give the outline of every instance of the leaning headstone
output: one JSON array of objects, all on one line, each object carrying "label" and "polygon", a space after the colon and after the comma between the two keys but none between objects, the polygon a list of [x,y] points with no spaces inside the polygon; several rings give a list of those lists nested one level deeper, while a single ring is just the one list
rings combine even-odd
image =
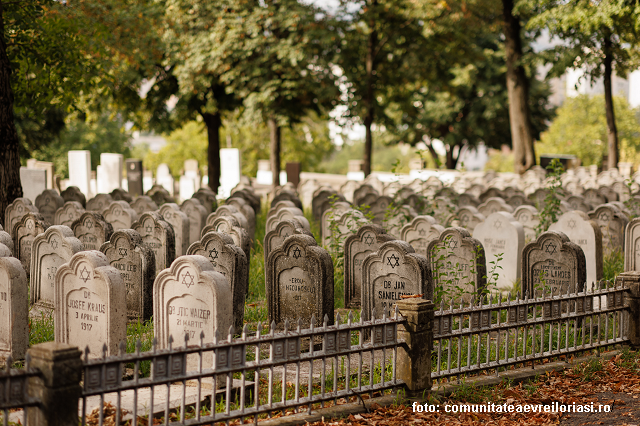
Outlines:
[{"label": "leaning headstone", "polygon": [[100,250],[107,257],[109,264],[120,272],[126,291],[127,318],[132,321],[144,322],[150,319],[153,313],[153,304],[152,299],[153,283],[155,276],[155,257],[153,251],[144,244],[139,233],[131,229],[123,229],[113,233],[110,240],[102,245]]},{"label": "leaning headstone", "polygon": [[346,239],[344,245],[344,306],[351,308],[361,307],[362,283],[362,266],[365,258],[369,255],[377,251],[383,243],[394,240],[394,237],[386,233],[384,229],[380,226],[375,224],[368,224],[359,228],[356,233],[349,235]]},{"label": "leaning headstone", "polygon": [[211,263],[204,257],[197,255],[181,256],[172,263],[170,268],[164,270],[159,273],[154,283],[153,293],[154,309],[154,334],[160,348],[167,348],[171,337],[178,342],[182,342],[186,333],[192,342],[214,343],[216,330],[225,336],[233,322],[232,305],[232,295],[229,281],[221,274],[215,271]]},{"label": "leaning headstone", "polygon": [[513,215],[517,221],[521,223],[524,229],[525,237],[525,242],[527,243],[535,239],[536,235],[536,230],[539,225],[540,221],[538,210],[534,207],[529,205],[522,205],[514,211]]},{"label": "leaning headstone", "polygon": [[134,224],[132,224],[132,229],[139,233],[142,239],[144,245],[154,252],[156,274],[169,267],[175,258],[175,235],[172,227],[157,212],[147,212],[142,214]]},{"label": "leaning headstone", "polygon": [[428,257],[427,247],[432,240],[437,240],[445,228],[438,224],[434,218],[430,216],[418,216],[404,226],[399,233],[401,240],[405,241],[411,245],[418,254]]},{"label": "leaning headstone", "polygon": [[100,193],[93,198],[88,201],[86,206],[86,210],[101,213],[114,201],[111,195],[104,193]]},{"label": "leaning headstone", "polygon": [[21,220],[15,224],[13,230],[14,248],[13,255],[20,260],[28,278],[29,276],[31,259],[31,255],[33,242],[37,235],[44,233],[49,226],[44,219],[39,213],[30,212],[22,216]]},{"label": "leaning headstone", "polygon": [[26,213],[31,212],[38,213],[37,209],[29,199],[25,198],[16,198],[5,210],[4,215],[5,219],[4,223],[4,227],[9,234],[14,238],[13,229],[15,224],[19,222]]},{"label": "leaning headstone", "polygon": [[395,240],[382,244],[378,250],[365,258],[362,267],[362,294],[361,298],[362,310],[362,319],[367,320],[372,319],[372,312],[378,318],[391,316],[395,302],[406,296],[418,296],[427,300],[433,300],[433,281],[427,259],[423,256],[415,253],[412,247],[404,241]]},{"label": "leaning headstone", "polygon": [[603,248],[603,253],[606,255],[624,249],[624,236],[625,228],[628,222],[627,217],[616,207],[608,204],[598,206],[594,211],[589,213],[590,219],[594,220],[601,230],[603,238],[602,242]]},{"label": "leaning headstone", "polygon": [[30,304],[46,310],[55,309],[55,279],[57,271],[62,265],[69,262],[73,255],[83,250],[82,242],[76,238],[69,227],[60,225],[50,226],[44,233],[35,236],[32,247],[30,266]]},{"label": "leaning headstone", "polygon": [[131,229],[132,223],[136,221],[138,217],[137,213],[134,211],[126,201],[113,201],[104,211],[103,214],[104,219],[112,225],[114,231],[125,229]]},{"label": "leaning headstone", "polygon": [[538,239],[526,245],[522,253],[522,284],[521,289],[530,297],[551,293],[555,295],[564,294],[568,292],[582,292],[586,281],[586,263],[585,256],[580,246],[571,242],[564,233],[555,231],[547,231],[539,236]]},{"label": "leaning headstone", "polygon": [[62,207],[57,210],[54,219],[54,225],[63,225],[69,227],[71,227],[74,221],[78,219],[86,211],[79,202],[73,201],[67,201]]},{"label": "leaning headstone", "polygon": [[271,251],[282,244],[286,238],[287,238],[291,235],[298,234],[302,234],[314,237],[311,232],[303,228],[302,224],[297,219],[289,219],[287,220],[283,220],[277,223],[274,230],[270,231],[265,235],[263,247],[265,263]]},{"label": "leaning headstone", "polygon": [[81,192],[79,188],[75,186],[69,186],[64,190],[60,193],[65,202],[75,201],[75,202],[81,203],[83,210],[86,204],[86,199],[85,195]]},{"label": "leaning headstone", "polygon": [[549,231],[555,231],[564,233],[571,241],[581,247],[585,256],[587,272],[586,276],[588,287],[586,288],[591,289],[594,283],[598,283],[603,276],[602,232],[598,226],[594,221],[590,220],[588,215],[581,211],[573,211],[565,213],[559,217],[557,222],[552,224],[549,228]]},{"label": "leaning headstone", "polygon": [[8,358],[9,356],[15,360],[24,360],[29,343],[28,306],[27,302],[28,296],[27,292],[28,286],[27,277],[19,259],[0,255],[0,358]]},{"label": "leaning headstone", "polygon": [[265,275],[267,291],[267,301],[269,321],[276,323],[278,327],[282,327],[286,320],[293,325],[300,319],[303,324],[311,324],[312,317],[316,319],[314,326],[321,326],[326,315],[330,326],[334,322],[334,287],[333,266],[331,258],[327,251],[317,246],[316,242],[312,237],[305,235],[290,235],[282,245],[274,249],[270,254],[265,265]]},{"label": "leaning headstone", "polygon": [[197,198],[192,198],[183,202],[180,207],[180,210],[186,214],[190,222],[189,229],[189,246],[200,239],[200,233],[206,224],[207,212],[200,202]]},{"label": "leaning headstone", "polygon": [[219,272],[229,280],[232,295],[233,317],[234,319],[233,324],[236,330],[241,330],[244,324],[244,317],[245,297],[248,291],[248,285],[249,273],[247,260],[243,251],[233,243],[233,239],[228,235],[215,232],[209,232],[203,236],[201,240],[196,242],[189,247],[187,255],[200,255],[208,259],[211,263],[215,271]]},{"label": "leaning headstone", "polygon": [[507,290],[511,289],[520,278],[521,253],[525,243],[525,235],[523,226],[512,214],[505,212],[497,212],[488,216],[484,222],[475,227],[472,237],[482,243],[491,270],[488,277],[498,289]]},{"label": "leaning headstone", "polygon": [[146,212],[152,212],[158,210],[158,206],[148,195],[143,195],[136,198],[130,205],[131,207],[137,214],[139,216]]},{"label": "leaning headstone", "polygon": [[113,232],[113,228],[111,224],[105,221],[103,216],[100,214],[95,212],[87,211],[74,222],[71,227],[75,235],[82,243],[85,250],[98,250],[103,244],[109,240]]},{"label": "leaning headstone", "polygon": [[189,246],[190,228],[190,224],[189,219],[185,213],[181,211],[179,206],[174,203],[165,203],[160,208],[158,212],[163,218],[167,222],[173,227],[175,238],[175,253],[176,257],[186,254]]},{"label": "leaning headstone", "polygon": [[118,354],[118,345],[126,339],[126,299],[124,283],[118,271],[110,265],[105,255],[96,250],[78,252],[69,261],[58,269],[55,282],[55,341],[89,349],[89,355],[93,357],[102,357],[104,344],[107,348],[107,356]]},{"label": "leaning headstone", "polygon": [[56,211],[64,205],[64,200],[55,190],[51,189],[47,189],[37,196],[35,200],[35,205],[39,212],[45,219],[46,223],[53,224],[55,221],[55,215]]}]

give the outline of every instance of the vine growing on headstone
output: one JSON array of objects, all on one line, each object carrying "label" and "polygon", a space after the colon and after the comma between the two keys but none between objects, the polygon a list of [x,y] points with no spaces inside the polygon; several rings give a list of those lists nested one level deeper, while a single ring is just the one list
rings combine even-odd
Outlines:
[{"label": "vine growing on headstone", "polygon": [[563,166],[558,159],[553,159],[546,168],[549,172],[550,184],[548,188],[548,193],[545,198],[544,206],[539,213],[540,222],[536,228],[536,237],[548,230],[551,225],[556,222],[561,213],[560,209],[561,201],[561,197],[565,194],[562,185],[561,176],[564,170]]}]

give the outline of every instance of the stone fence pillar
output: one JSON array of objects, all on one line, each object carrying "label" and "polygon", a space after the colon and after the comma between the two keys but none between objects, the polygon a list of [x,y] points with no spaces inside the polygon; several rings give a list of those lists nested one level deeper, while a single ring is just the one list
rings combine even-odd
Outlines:
[{"label": "stone fence pillar", "polygon": [[628,337],[630,340],[630,346],[634,349],[640,349],[640,272],[632,271],[620,273],[616,278],[616,285],[619,286],[623,282],[625,287],[629,287],[629,292],[627,292],[626,296],[629,307]]},{"label": "stone fence pillar", "polygon": [[434,304],[427,300],[416,298],[411,298],[398,301],[397,304],[400,314],[407,319],[406,324],[400,325],[398,329],[398,337],[405,340],[405,344],[399,347],[396,370],[398,378],[405,382],[408,392],[408,396],[418,396],[425,390],[430,390],[432,386],[431,373],[431,355],[433,343]]},{"label": "stone fence pillar", "polygon": [[66,344],[54,342],[46,342],[32,347],[28,351],[31,357],[30,367],[41,370],[42,376],[29,378],[29,396],[38,398],[41,402],[40,406],[29,407],[27,412],[28,424],[42,426],[77,426],[79,421],[78,410],[78,404],[82,389],[80,383],[82,372],[81,352],[77,347]]}]

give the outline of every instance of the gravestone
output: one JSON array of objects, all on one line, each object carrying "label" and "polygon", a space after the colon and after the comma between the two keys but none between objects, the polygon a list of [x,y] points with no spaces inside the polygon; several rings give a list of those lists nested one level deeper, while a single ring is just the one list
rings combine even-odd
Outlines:
[{"label": "gravestone", "polygon": [[215,271],[220,273],[228,279],[232,296],[233,325],[237,331],[242,330],[244,323],[244,319],[245,297],[248,292],[249,278],[249,273],[247,260],[245,255],[241,248],[233,244],[233,239],[228,235],[216,232],[209,232],[203,236],[201,240],[196,242],[189,247],[187,255],[199,255],[208,259],[211,263]]},{"label": "gravestone", "polygon": [[35,201],[38,195],[47,189],[47,178],[45,170],[36,169],[32,169],[25,167],[20,167],[19,174],[20,172],[20,180],[23,193],[23,197]]},{"label": "gravestone", "polygon": [[67,201],[62,207],[57,210],[54,219],[54,225],[63,225],[69,227],[71,227],[74,221],[78,219],[86,211],[79,202],[73,201]]},{"label": "gravestone", "polygon": [[181,211],[179,206],[174,203],[165,203],[160,208],[158,212],[163,218],[167,222],[173,227],[175,238],[175,253],[176,257],[186,254],[189,245],[190,231],[190,224],[189,219],[185,213]]},{"label": "gravestone", "polygon": [[604,196],[599,193],[595,188],[589,188],[584,191],[582,195],[584,198],[585,202],[593,206],[598,206],[607,202]]},{"label": "gravestone", "polygon": [[308,220],[304,216],[299,214],[300,210],[297,208],[291,208],[285,207],[278,210],[274,215],[267,219],[265,227],[265,232],[268,232],[274,229],[276,224],[280,221],[285,220],[295,219],[299,221],[303,228],[310,231],[310,225]]},{"label": "gravestone", "polygon": [[246,218],[248,225],[247,231],[252,238],[255,234],[256,224],[256,218],[255,213],[253,209],[250,204],[243,199],[238,197],[234,197],[226,200],[225,204],[234,207]]},{"label": "gravestone", "polygon": [[497,198],[493,197],[495,198],[490,198],[478,206],[478,211],[486,217],[493,213],[501,211],[512,213],[514,210],[514,208],[506,203],[503,198]]},{"label": "gravestone", "polygon": [[525,243],[525,235],[523,226],[512,214],[505,212],[496,212],[488,216],[484,222],[477,225],[473,233],[473,238],[478,240],[483,246],[485,253],[485,257],[493,270],[488,277],[498,289],[510,290],[520,278],[521,253]]},{"label": "gravestone", "polygon": [[615,201],[618,201],[618,193],[617,193],[609,186],[602,186],[596,191],[605,198],[608,203]]},{"label": "gravestone", "polygon": [[198,199],[192,198],[183,202],[180,207],[180,210],[186,214],[189,220],[189,246],[200,239],[200,233],[206,224],[207,212]]},{"label": "gravestone", "polygon": [[363,202],[371,207],[367,210],[373,217],[373,222],[379,224],[384,225],[384,221],[391,204],[393,203],[393,198],[386,196],[381,196],[369,201],[366,197]]},{"label": "gravestone", "polygon": [[374,194],[376,197],[380,195],[378,191],[369,184],[363,184],[355,190],[353,195],[354,205],[362,205],[362,200],[370,194]]},{"label": "gravestone", "polygon": [[[261,208],[261,198],[253,192],[253,188],[248,187],[241,189],[236,189],[232,190],[232,195],[228,198],[234,198],[238,197],[243,199],[249,203],[252,207],[256,215],[260,214]],[[215,208],[212,210],[215,211]]]},{"label": "gravestone", "polygon": [[430,241],[438,239],[445,228],[437,223],[433,217],[424,215],[426,216],[418,216],[404,226],[399,233],[401,240],[405,241],[412,246],[416,253],[428,257],[427,247]]},{"label": "gravestone", "polygon": [[158,210],[158,206],[150,197],[146,195],[138,196],[134,201],[130,203],[130,206],[136,213],[139,216],[146,212],[153,212]]},{"label": "gravestone", "polygon": [[[341,199],[336,191],[330,188],[323,187],[319,192],[314,193],[312,201],[312,214],[314,218],[318,221],[320,221],[324,212],[323,208],[328,207],[324,202],[333,198],[337,201],[346,201],[345,199]],[[296,206],[302,210],[302,206],[297,206]],[[276,205],[273,202],[272,205]]]},{"label": "gravestone", "polygon": [[381,226],[374,224],[368,224],[359,228],[356,233],[351,234],[347,236],[344,245],[344,299],[345,307],[352,308],[361,307],[362,291],[362,266],[365,258],[369,255],[376,252],[382,244],[395,239],[396,238],[388,234]]},{"label": "gravestone", "polygon": [[128,320],[144,322],[150,319],[153,313],[153,304],[152,300],[153,284],[156,273],[156,266],[154,252],[144,244],[139,233],[131,229],[123,229],[114,232],[110,240],[102,245],[100,250],[107,258],[110,265],[118,270],[126,290],[126,296],[127,316]]},{"label": "gravestone", "polygon": [[100,153],[100,168],[97,168],[97,175],[98,193],[109,193],[117,188],[121,188],[122,182],[123,156],[122,154],[112,153]]},{"label": "gravestone", "polygon": [[265,264],[265,275],[267,291],[267,301],[269,322],[275,322],[280,329],[286,320],[293,326],[300,319],[305,326],[315,318],[315,326],[321,326],[326,315],[329,325],[333,325],[334,315],[334,287],[333,266],[331,258],[327,251],[317,246],[316,242],[312,237],[305,235],[291,235],[278,247],[271,252]]},{"label": "gravestone", "polygon": [[577,195],[572,195],[567,198],[567,202],[573,210],[578,210],[587,213],[594,208],[588,203],[587,203],[583,196]]},{"label": "gravestone", "polygon": [[[491,187],[485,190],[481,193],[477,195],[473,192],[470,192],[475,195],[476,195],[481,202],[482,203],[484,203],[491,198],[503,198],[504,195],[500,189]],[[474,187],[473,185],[472,188]]]},{"label": "gravestone", "polygon": [[510,196],[506,201],[506,203],[516,209],[521,206],[526,205],[531,205],[533,204],[528,198],[523,195],[525,194],[517,194]]},{"label": "gravestone", "polygon": [[471,233],[472,233],[476,226],[487,218],[477,210],[477,208],[470,206],[465,206],[458,209],[457,215],[458,221],[460,226],[466,229]]},{"label": "gravestone", "polygon": [[205,226],[202,231],[201,236],[202,236],[211,231],[220,232],[229,235],[233,240],[235,245],[241,248],[246,255],[248,264],[250,264],[251,254],[251,241],[247,232],[244,228],[242,228],[235,217],[231,216],[220,216],[213,221],[210,225]]},{"label": "gravestone", "polygon": [[581,211],[572,211],[565,213],[559,217],[557,222],[552,224],[549,228],[549,231],[555,231],[564,233],[568,237],[570,241],[581,247],[585,256],[586,262],[586,281],[588,285],[587,289],[591,289],[592,284],[597,283],[602,279],[603,275],[602,233],[599,227],[594,221],[590,220],[588,215]]},{"label": "gravestone", "polygon": [[44,218],[47,223],[51,224],[55,223],[55,215],[56,211],[64,205],[64,200],[55,190],[51,189],[47,189],[37,196],[35,200],[35,205],[39,212]]},{"label": "gravestone", "polygon": [[633,271],[640,271],[640,218],[633,218],[628,224],[625,229],[624,261],[624,272]]},{"label": "gravestone", "polygon": [[[174,179],[168,166],[168,165],[163,163],[159,165],[156,171],[156,178],[154,187],[156,186],[160,186],[165,189],[170,197],[173,197],[174,193]],[[151,194],[147,194],[149,195],[157,202],[156,198]]]},{"label": "gravestone", "polygon": [[38,213],[37,209],[29,199],[25,198],[16,198],[5,210],[4,214],[5,216],[4,227],[9,234],[14,238],[13,230],[16,223],[20,221],[25,214],[29,212]]},{"label": "gravestone", "polygon": [[76,186],[88,199],[91,194],[90,190],[91,168],[91,151],[83,150],[81,151],[69,151],[68,154],[69,176],[69,182],[70,186]]},{"label": "gravestone", "polygon": [[124,201],[130,204],[133,200],[133,198],[129,192],[124,189],[120,188],[117,188],[110,192],[111,197],[115,201]]},{"label": "gravestone", "polygon": [[26,161],[27,168],[32,169],[38,169],[46,171],[46,189],[55,189],[55,168],[53,163],[51,162],[38,161],[38,160],[31,158]]},{"label": "gravestone", "polygon": [[400,235],[402,228],[416,217],[418,216],[417,212],[409,206],[403,205],[395,206],[395,208],[385,215],[383,222],[383,226],[388,233],[394,235]]},{"label": "gravestone", "polygon": [[93,198],[88,201],[86,205],[86,210],[101,213],[114,201],[111,195],[104,193],[100,193]]},{"label": "gravestone", "polygon": [[429,263],[433,275],[434,291],[434,302],[438,303],[451,300],[458,301],[462,298],[466,303],[486,288],[486,261],[484,249],[480,241],[472,237],[466,229],[452,227],[444,230],[440,235],[439,239],[431,242],[428,247]]},{"label": "gravestone", "polygon": [[433,300],[433,284],[431,272],[427,259],[423,256],[415,253],[412,247],[404,241],[395,240],[383,243],[377,251],[370,254],[364,259],[362,267],[362,293],[361,297],[362,311],[362,319],[370,320],[374,309],[375,311],[373,318],[382,318],[384,313],[388,318],[392,315],[395,302],[406,296],[413,296],[418,295],[425,300]]},{"label": "gravestone", "polygon": [[144,195],[148,195],[158,206],[160,206],[165,203],[174,203],[175,201],[173,197],[169,191],[164,187],[157,183]]},{"label": "gravestone", "polygon": [[296,207],[294,203],[288,200],[282,200],[277,203],[270,208],[267,213],[267,219],[273,216],[279,211],[284,208],[289,208],[294,209],[296,215],[304,216],[304,214],[302,210]]},{"label": "gravestone", "polygon": [[15,223],[13,230],[14,256],[20,260],[28,278],[29,278],[32,248],[33,242],[37,235],[44,233],[49,226],[49,224],[45,222],[43,217],[38,213],[29,212],[22,216],[19,222]]},{"label": "gravestone", "polygon": [[103,216],[97,212],[87,211],[78,219],[73,223],[71,228],[78,239],[82,242],[84,250],[98,250],[105,242],[109,240],[113,232],[113,228],[111,224],[105,221]]},{"label": "gravestone", "polygon": [[289,219],[281,221],[276,224],[274,229],[265,235],[263,247],[265,264],[270,252],[276,247],[281,246],[285,239],[291,235],[298,234],[304,234],[313,237],[311,232],[303,228],[302,224],[296,219]]},{"label": "gravestone", "polygon": [[321,238],[321,245],[328,248],[331,243],[332,238],[331,237],[332,232],[331,229],[333,223],[345,212],[351,209],[351,205],[346,202],[335,202],[332,207],[323,212],[320,224]]},{"label": "gravestone", "polygon": [[6,358],[10,357],[14,360],[24,360],[29,344],[29,335],[27,294],[28,284],[26,274],[19,260],[12,257],[0,255],[0,358]]},{"label": "gravestone", "polygon": [[0,244],[4,245],[9,252],[8,256],[13,256],[14,250],[14,245],[13,240],[10,235],[10,234],[2,230],[0,230]]},{"label": "gravestone", "polygon": [[517,221],[521,223],[524,229],[526,243],[527,243],[535,239],[536,235],[536,230],[540,222],[538,210],[534,207],[529,205],[522,205],[514,211],[513,215]]},{"label": "gravestone", "polygon": [[132,224],[132,229],[140,234],[144,245],[153,251],[155,260],[155,269],[156,275],[161,271],[169,267],[175,258],[175,235],[172,226],[168,223],[157,212],[145,212],[140,216],[136,222]]},{"label": "gravestone", "polygon": [[144,194],[143,185],[143,168],[142,161],[137,159],[125,159],[126,166],[128,187],[128,192],[134,197],[140,196]]},{"label": "gravestone", "polygon": [[131,229],[132,223],[136,221],[138,217],[137,213],[134,211],[126,201],[114,201],[104,210],[103,215],[104,219],[112,225],[114,231],[125,229]]},{"label": "gravestone", "polygon": [[529,194],[528,198],[535,204],[533,205],[540,210],[543,208],[546,202],[546,199],[550,192],[548,188],[537,188],[533,193]]},{"label": "gravestone", "polygon": [[[227,216],[234,217],[238,221],[239,225],[249,233],[249,224],[246,218],[236,207],[229,205],[220,205],[212,214],[207,217],[207,225],[211,224],[216,218],[223,216]],[[249,234],[250,238],[253,237]]]},{"label": "gravestone", "polygon": [[216,194],[212,190],[207,187],[203,187],[198,190],[192,197],[198,199],[207,212],[207,216],[217,209],[217,201]]},{"label": "gravestone", "polygon": [[230,191],[240,182],[242,172],[240,151],[236,148],[222,148],[220,151],[220,186],[219,190],[222,197],[227,197],[230,195]]},{"label": "gravestone", "polygon": [[89,349],[89,355],[95,358],[102,357],[104,344],[107,348],[106,356],[117,355],[119,343],[126,340],[126,302],[125,287],[118,270],[110,266],[107,257],[99,251],[92,250],[77,253],[69,261],[58,269],[55,282],[55,308],[54,315],[55,341]]},{"label": "gravestone", "polygon": [[624,213],[620,212],[617,207],[609,204],[605,204],[599,206],[589,214],[589,218],[595,221],[602,233],[602,243],[604,256],[619,250],[624,250],[624,233],[628,220]]},{"label": "gravestone", "polygon": [[80,203],[83,209],[85,208],[86,204],[86,199],[85,195],[81,192],[79,188],[75,186],[69,186],[64,190],[60,193],[65,202],[74,201]]},{"label": "gravestone", "polygon": [[578,291],[583,291],[586,280],[586,263],[585,256],[580,246],[571,242],[564,233],[555,231],[547,231],[539,236],[538,239],[526,245],[522,254],[522,284],[521,288],[529,297],[536,296],[551,292],[555,295]]},{"label": "gravestone", "polygon": [[294,202],[295,205],[302,210],[303,208],[302,203],[298,197],[293,191],[286,190],[282,190],[274,196],[271,203],[272,206],[278,202],[284,200],[288,200]]},{"label": "gravestone", "polygon": [[168,348],[170,335],[176,342],[182,342],[187,333],[191,342],[214,343],[216,330],[225,337],[233,323],[232,302],[232,295],[229,282],[226,277],[214,270],[212,264],[204,257],[197,255],[181,256],[172,263],[170,268],[164,270],[159,273],[154,283],[153,293],[154,309],[154,334],[160,348]]},{"label": "gravestone", "polygon": [[62,265],[69,262],[73,255],[83,250],[82,242],[76,238],[69,227],[60,225],[49,226],[45,232],[35,237],[32,246],[30,266],[30,304],[46,310],[51,310],[55,308],[55,279],[57,271]]},{"label": "gravestone", "polygon": [[467,206],[476,207],[481,204],[479,199],[476,198],[476,197],[469,193],[464,193],[459,195],[458,202],[458,207],[462,207]]}]

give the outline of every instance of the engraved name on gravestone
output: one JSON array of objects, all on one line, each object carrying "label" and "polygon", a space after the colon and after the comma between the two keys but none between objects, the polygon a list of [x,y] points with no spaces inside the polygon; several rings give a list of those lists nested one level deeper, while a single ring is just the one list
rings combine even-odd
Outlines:
[{"label": "engraved name on gravestone", "polygon": [[[29,343],[29,339],[27,291],[28,286],[26,273],[18,259],[0,254],[0,358],[6,358],[10,356],[15,360],[24,360]],[[4,251],[0,246],[0,253]]]},{"label": "engraved name on gravestone", "polygon": [[189,246],[200,239],[200,233],[206,224],[207,212],[198,199],[192,198],[185,201],[181,204],[180,208],[187,216],[190,222],[189,229]]},{"label": "engraved name on gravestone", "polygon": [[63,206],[57,210],[54,219],[54,225],[63,225],[71,228],[72,224],[86,211],[79,202],[75,201],[67,201]]},{"label": "engraved name on gravestone", "polygon": [[387,234],[385,230],[380,226],[375,224],[368,224],[359,228],[356,233],[347,236],[344,245],[344,295],[345,307],[355,308],[361,306],[362,274],[362,267],[364,259],[370,254],[376,252],[382,244],[395,239],[392,235]]},{"label": "engraved name on gravestone", "polygon": [[109,240],[113,232],[113,228],[110,223],[106,222],[101,214],[93,211],[85,211],[72,225],[72,229],[75,235],[82,243],[85,250],[98,250],[105,242]]},{"label": "engraved name on gravestone", "polygon": [[132,223],[136,221],[138,216],[137,214],[126,201],[121,200],[112,202],[104,211],[103,214],[104,219],[112,225],[114,231],[125,229],[131,229]]},{"label": "engraved name on gravestone", "polygon": [[158,212],[166,222],[170,224],[173,228],[175,237],[175,253],[176,257],[186,254],[189,246],[190,226],[189,219],[185,213],[181,211],[179,206],[174,203],[165,203],[160,208]]},{"label": "engraved name on gravestone", "polygon": [[83,250],[83,246],[80,240],[76,238],[71,229],[63,225],[55,225],[50,227],[43,233],[35,237],[32,246],[30,272],[30,303],[39,308],[54,309],[55,291],[55,279],[57,271],[61,266],[69,261],[73,255]]},{"label": "engraved name on gravestone", "polygon": [[153,311],[152,294],[156,268],[154,252],[144,244],[139,233],[131,229],[123,229],[113,233],[110,240],[102,245],[100,249],[106,256],[110,265],[119,271],[126,289],[127,318],[132,321],[138,320],[143,322],[151,318]]},{"label": "engraved name on gravestone", "polygon": [[86,205],[86,211],[92,211],[101,213],[114,201],[112,197],[108,194],[100,193],[93,198],[88,201]]},{"label": "engraved name on gravestone", "polygon": [[202,343],[214,343],[216,329],[222,337],[227,335],[229,328],[233,323],[232,310],[232,296],[229,282],[226,277],[214,270],[212,264],[204,257],[197,255],[186,255],[175,260],[168,269],[161,271],[154,283],[153,293],[154,309],[154,333],[160,348],[168,348],[170,335],[176,342],[182,342],[187,333],[191,341],[199,342],[202,333]]},{"label": "engraved name on gravestone", "polygon": [[130,205],[131,207],[137,214],[139,216],[146,212],[152,212],[158,210],[158,206],[148,195],[143,195],[136,198]]},{"label": "engraved name on gravestone", "polygon": [[585,256],[580,246],[570,241],[564,233],[555,231],[547,231],[539,236],[538,239],[526,245],[523,250],[522,259],[522,289],[529,297],[552,293],[553,295],[564,294],[568,292],[583,291],[586,280],[586,261]]},{"label": "engraved name on gravestone", "polygon": [[16,223],[20,221],[21,219],[26,213],[31,212],[38,213],[37,208],[32,204],[31,200],[24,198],[17,198],[6,208],[4,213],[5,217],[4,228],[10,234],[13,239],[14,237],[13,230]]},{"label": "engraved name on gravestone", "polygon": [[231,288],[232,296],[233,314],[234,320],[233,324],[236,330],[241,330],[244,324],[244,316],[245,298],[248,291],[248,280],[249,274],[246,256],[242,250],[234,244],[232,238],[228,235],[212,231],[203,236],[201,240],[196,242],[189,247],[187,255],[200,255],[208,259],[211,263],[215,270],[223,275],[228,279]]},{"label": "engraved name on gravestone", "polygon": [[38,210],[40,214],[42,214],[46,222],[50,224],[55,224],[55,215],[56,211],[64,205],[64,200],[55,190],[51,189],[47,189],[37,196],[35,200],[35,205]]},{"label": "engraved name on gravestone", "polygon": [[303,228],[301,223],[295,219],[281,221],[276,224],[275,229],[269,232],[265,235],[263,247],[264,247],[264,256],[265,264],[269,254],[274,248],[280,246],[288,236],[296,234],[302,234],[314,237],[311,232]]},{"label": "engraved name on gravestone", "polygon": [[400,234],[401,240],[405,241],[411,245],[417,253],[427,257],[428,253],[427,251],[428,245],[432,240],[438,239],[445,228],[437,224],[435,218],[425,215],[415,217],[412,221],[408,223],[401,229]]},{"label": "engraved name on gravestone", "polygon": [[334,316],[333,306],[334,296],[333,263],[327,251],[319,247],[312,237],[305,235],[290,235],[282,245],[274,249],[269,256],[265,265],[265,275],[267,290],[268,317],[270,322],[275,322],[279,328],[283,326],[286,319],[291,324],[296,324],[299,318],[306,325],[311,323],[311,318],[315,318],[315,326],[320,326],[326,314],[329,326],[333,324]]},{"label": "engraved name on gravestone", "polygon": [[175,258],[175,238],[173,229],[157,212],[144,212],[136,222],[132,224],[132,229],[140,234],[144,245],[154,252],[155,262],[155,271],[156,275],[161,271],[169,267]]},{"label": "engraved name on gravestone", "polygon": [[23,215],[20,221],[15,224],[13,229],[14,239],[14,254],[20,261],[29,279],[31,256],[33,242],[36,236],[44,232],[49,226],[41,215],[37,213],[28,212],[27,214]]},{"label": "engraved name on gravestone", "polygon": [[603,238],[602,242],[603,250],[605,255],[624,249],[624,236],[625,228],[628,222],[626,215],[620,211],[617,207],[610,204],[599,205],[594,211],[589,213],[590,219],[594,220],[601,230]]},{"label": "engraved name on gravestone", "polygon": [[55,341],[89,349],[91,357],[102,357],[103,344],[107,347],[107,356],[117,354],[119,343],[126,340],[126,296],[125,287],[118,270],[109,265],[108,260],[104,254],[98,251],[92,250],[76,253],[70,261],[59,268],[56,276],[54,321]]},{"label": "engraved name on gravestone", "polygon": [[398,240],[383,243],[377,252],[372,253],[364,259],[362,269],[363,280],[361,301],[362,307],[362,318],[367,320],[372,318],[372,311],[375,310],[375,318],[381,318],[385,313],[388,318],[392,314],[395,303],[404,296],[418,295],[427,300],[433,300],[433,282],[427,259],[423,256],[414,252],[413,248],[408,243]]}]

